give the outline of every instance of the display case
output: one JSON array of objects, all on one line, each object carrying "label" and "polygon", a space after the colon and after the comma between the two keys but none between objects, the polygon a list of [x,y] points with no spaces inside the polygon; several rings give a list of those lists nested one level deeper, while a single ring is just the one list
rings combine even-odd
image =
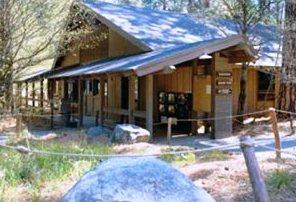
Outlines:
[{"label": "display case", "polygon": [[[191,118],[192,104],[192,94],[190,93],[186,93],[166,92],[163,91],[159,92],[158,102],[159,121],[165,120],[169,117],[180,119],[187,119]],[[177,125],[173,126],[173,130],[183,132],[191,132],[191,122],[186,121],[184,122],[178,122]]]}]

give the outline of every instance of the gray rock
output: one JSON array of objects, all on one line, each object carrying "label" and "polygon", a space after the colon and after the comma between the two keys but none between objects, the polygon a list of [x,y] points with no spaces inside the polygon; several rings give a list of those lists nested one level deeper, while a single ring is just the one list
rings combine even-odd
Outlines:
[{"label": "gray rock", "polygon": [[116,143],[128,144],[140,142],[148,142],[150,138],[150,133],[149,131],[138,126],[133,125],[129,124],[120,124],[116,126],[112,134],[112,141]]},{"label": "gray rock", "polygon": [[119,159],[109,159],[84,175],[70,190],[63,198],[61,201],[66,202],[78,202],[85,201],[92,202],[97,201],[112,202],[116,201],[135,202],[211,202],[215,200],[202,188],[197,187],[184,175],[165,162],[152,158],[121,158]]},{"label": "gray rock", "polygon": [[112,133],[112,131],[104,127],[98,126],[96,127],[92,127],[87,130],[87,135],[92,137],[105,136],[109,137]]}]

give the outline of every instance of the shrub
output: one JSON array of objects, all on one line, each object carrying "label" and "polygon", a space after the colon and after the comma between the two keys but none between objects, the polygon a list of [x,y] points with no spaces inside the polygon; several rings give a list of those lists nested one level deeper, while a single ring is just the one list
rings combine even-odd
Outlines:
[{"label": "shrub", "polygon": [[292,174],[285,170],[275,170],[277,171],[273,171],[267,178],[267,185],[270,191],[271,190],[278,190],[282,188],[292,188],[294,183],[296,182],[296,176]]},{"label": "shrub", "polygon": [[[6,189],[12,189],[18,186],[24,185],[27,189],[31,200],[36,199],[37,201],[40,194],[40,187],[51,181],[61,181],[65,179],[65,177],[70,176],[80,177],[85,172],[98,163],[100,159],[96,158],[74,158],[59,156],[29,155],[20,153],[10,150],[4,149],[0,149],[0,174],[1,178],[0,187],[0,201],[2,200],[1,195],[3,196]],[[58,152],[75,153],[105,154],[112,152],[111,146],[101,145],[97,143],[88,144],[85,142],[61,142],[58,140],[46,141],[48,142],[36,141],[30,141],[30,147],[35,149]],[[18,144],[26,145],[25,141]]]},{"label": "shrub", "polygon": [[204,152],[199,155],[198,155],[200,160],[205,161],[220,161],[227,160],[231,157],[230,156],[227,152],[219,150],[211,150],[213,151]]}]

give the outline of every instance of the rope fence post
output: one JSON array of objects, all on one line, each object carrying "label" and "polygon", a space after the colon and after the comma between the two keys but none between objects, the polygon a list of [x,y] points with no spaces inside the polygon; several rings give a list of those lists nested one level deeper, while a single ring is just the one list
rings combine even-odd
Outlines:
[{"label": "rope fence post", "polygon": [[281,147],[281,143],[279,133],[278,127],[277,120],[276,110],[273,108],[269,108],[272,127],[272,128],[274,135],[275,140],[276,156],[277,160],[281,159],[281,151],[280,153]]},{"label": "rope fence post", "polygon": [[170,116],[168,119],[168,123],[167,127],[168,125],[167,130],[167,144],[170,145],[171,143],[172,133],[171,135],[172,129],[172,119]]},{"label": "rope fence post", "polygon": [[245,161],[249,175],[250,181],[252,185],[253,193],[254,193],[255,201],[262,202],[270,202],[269,198],[264,180],[262,176],[260,171],[258,162],[255,155],[254,142],[254,140],[249,136],[241,136],[240,139],[240,146],[244,156],[245,160]]},{"label": "rope fence post", "polygon": [[22,117],[21,113],[18,113],[16,116],[16,133],[18,139],[21,135],[22,131]]}]

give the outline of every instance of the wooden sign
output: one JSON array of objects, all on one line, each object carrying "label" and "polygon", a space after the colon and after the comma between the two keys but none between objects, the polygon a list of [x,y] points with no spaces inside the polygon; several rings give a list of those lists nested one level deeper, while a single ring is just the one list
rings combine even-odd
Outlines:
[{"label": "wooden sign", "polygon": [[232,84],[231,80],[218,80],[217,82],[217,86],[223,86],[228,85],[232,85]]},{"label": "wooden sign", "polygon": [[228,88],[224,88],[226,89],[218,89],[216,90],[217,94],[222,95],[228,95],[232,94],[232,89]]},{"label": "wooden sign", "polygon": [[221,78],[222,77],[228,77],[226,78],[232,77],[232,72],[228,72],[224,71],[226,72],[218,72],[217,71],[216,76]]}]

